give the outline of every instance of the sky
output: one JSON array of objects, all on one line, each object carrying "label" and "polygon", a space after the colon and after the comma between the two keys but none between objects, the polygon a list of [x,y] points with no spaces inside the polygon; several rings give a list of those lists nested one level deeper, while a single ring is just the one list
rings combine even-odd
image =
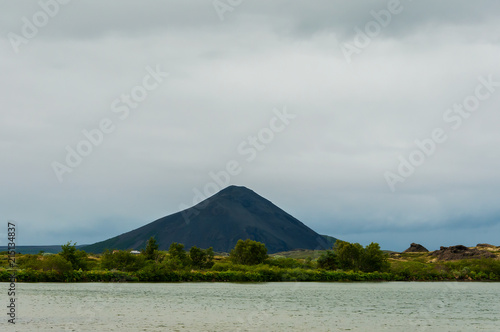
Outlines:
[{"label": "sky", "polygon": [[319,233],[364,245],[377,241],[383,249],[402,251],[415,241],[432,250],[451,245],[500,244],[500,130],[500,1],[343,1],[319,0],[310,2],[245,0],[169,1],[95,1],[43,0],[0,2],[0,212],[4,225],[0,229],[0,245],[7,245],[7,222],[16,223],[16,245],[43,245],[68,243],[89,244],[121,234],[190,206],[231,184],[245,186],[265,197]]}]

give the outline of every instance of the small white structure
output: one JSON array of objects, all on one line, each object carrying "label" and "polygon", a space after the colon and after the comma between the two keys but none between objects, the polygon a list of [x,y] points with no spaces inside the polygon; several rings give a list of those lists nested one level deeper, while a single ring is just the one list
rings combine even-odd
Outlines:
[{"label": "small white structure", "polygon": [[141,252],[136,250],[133,250],[129,252],[132,254],[135,255],[141,254]]}]

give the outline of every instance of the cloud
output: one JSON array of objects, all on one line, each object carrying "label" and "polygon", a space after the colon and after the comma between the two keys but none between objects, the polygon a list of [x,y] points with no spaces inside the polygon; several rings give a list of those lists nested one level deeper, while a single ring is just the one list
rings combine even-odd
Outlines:
[{"label": "cloud", "polygon": [[[36,1],[0,5],[2,38],[0,137],[1,168],[0,185],[9,189],[0,193],[0,207],[7,218],[17,220],[23,227],[19,241],[25,244],[49,244],[73,241],[88,243],[108,238],[177,211],[180,205],[192,202],[194,188],[202,189],[211,179],[209,173],[223,170],[229,160],[239,160],[244,170],[230,182],[248,186],[322,233],[364,241],[372,234],[383,240],[382,247],[390,249],[412,242],[412,231],[446,232],[452,229],[473,233],[474,226],[494,230],[499,213],[495,199],[498,195],[500,156],[497,152],[500,139],[497,128],[499,91],[495,91],[454,130],[443,117],[446,111],[475,93],[480,77],[490,77],[500,82],[498,4],[484,1],[402,2],[403,10],[348,64],[340,46],[353,41],[356,26],[362,28],[374,17],[369,12],[387,9],[387,1],[368,2],[318,1],[313,5],[288,1],[245,1],[220,20],[211,2],[122,2],[118,5],[90,1],[69,3],[15,53],[7,37],[8,32],[21,33],[23,17],[30,19],[41,7]],[[435,128],[442,128],[449,138],[392,193],[384,179],[384,171],[397,172],[400,157],[407,158],[416,149],[415,140],[428,139]],[[107,117],[116,127],[60,184],[51,166],[54,161],[65,163],[67,147],[74,148]],[[238,145],[268,126],[274,110],[285,108],[298,117],[250,162],[238,150]],[[122,120],[111,104],[142,84],[148,66],[166,71],[170,75]],[[439,237],[434,236],[431,245],[438,246]]]}]

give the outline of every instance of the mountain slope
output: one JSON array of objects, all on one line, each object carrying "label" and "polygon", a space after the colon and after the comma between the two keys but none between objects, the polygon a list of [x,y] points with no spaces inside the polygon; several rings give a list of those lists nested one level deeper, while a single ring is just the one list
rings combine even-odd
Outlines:
[{"label": "mountain slope", "polygon": [[326,239],[266,199],[245,187],[230,186],[192,208],[173,214],[157,220],[144,226],[110,239],[85,247],[84,250],[90,252],[101,252],[107,249],[137,249],[145,247],[146,242],[151,236],[155,237],[161,250],[167,250],[172,242],[183,243],[187,249],[193,246],[204,248],[213,247],[216,252],[229,252],[239,239],[250,239],[265,243],[270,253],[286,251],[296,249],[324,249],[331,248],[331,239]]}]

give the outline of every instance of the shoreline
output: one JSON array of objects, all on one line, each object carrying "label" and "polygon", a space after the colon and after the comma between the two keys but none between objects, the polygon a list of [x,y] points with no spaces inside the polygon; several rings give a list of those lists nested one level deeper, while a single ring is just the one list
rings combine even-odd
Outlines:
[{"label": "shoreline", "polygon": [[[288,282],[500,282],[500,277],[496,275],[489,276],[480,274],[459,277],[446,274],[432,274],[422,277],[403,275],[386,272],[372,272],[368,273],[348,271],[303,270],[299,269],[267,269],[255,272],[235,271],[174,271],[156,274],[136,272],[132,273],[117,271],[77,271],[62,273],[52,271],[16,270],[16,283],[36,283],[40,282],[59,283],[99,283],[103,282],[124,283],[188,283],[193,282],[198,283],[202,282],[213,283],[241,282],[245,283]],[[0,282],[10,282],[11,272],[4,270],[0,270]]]}]

